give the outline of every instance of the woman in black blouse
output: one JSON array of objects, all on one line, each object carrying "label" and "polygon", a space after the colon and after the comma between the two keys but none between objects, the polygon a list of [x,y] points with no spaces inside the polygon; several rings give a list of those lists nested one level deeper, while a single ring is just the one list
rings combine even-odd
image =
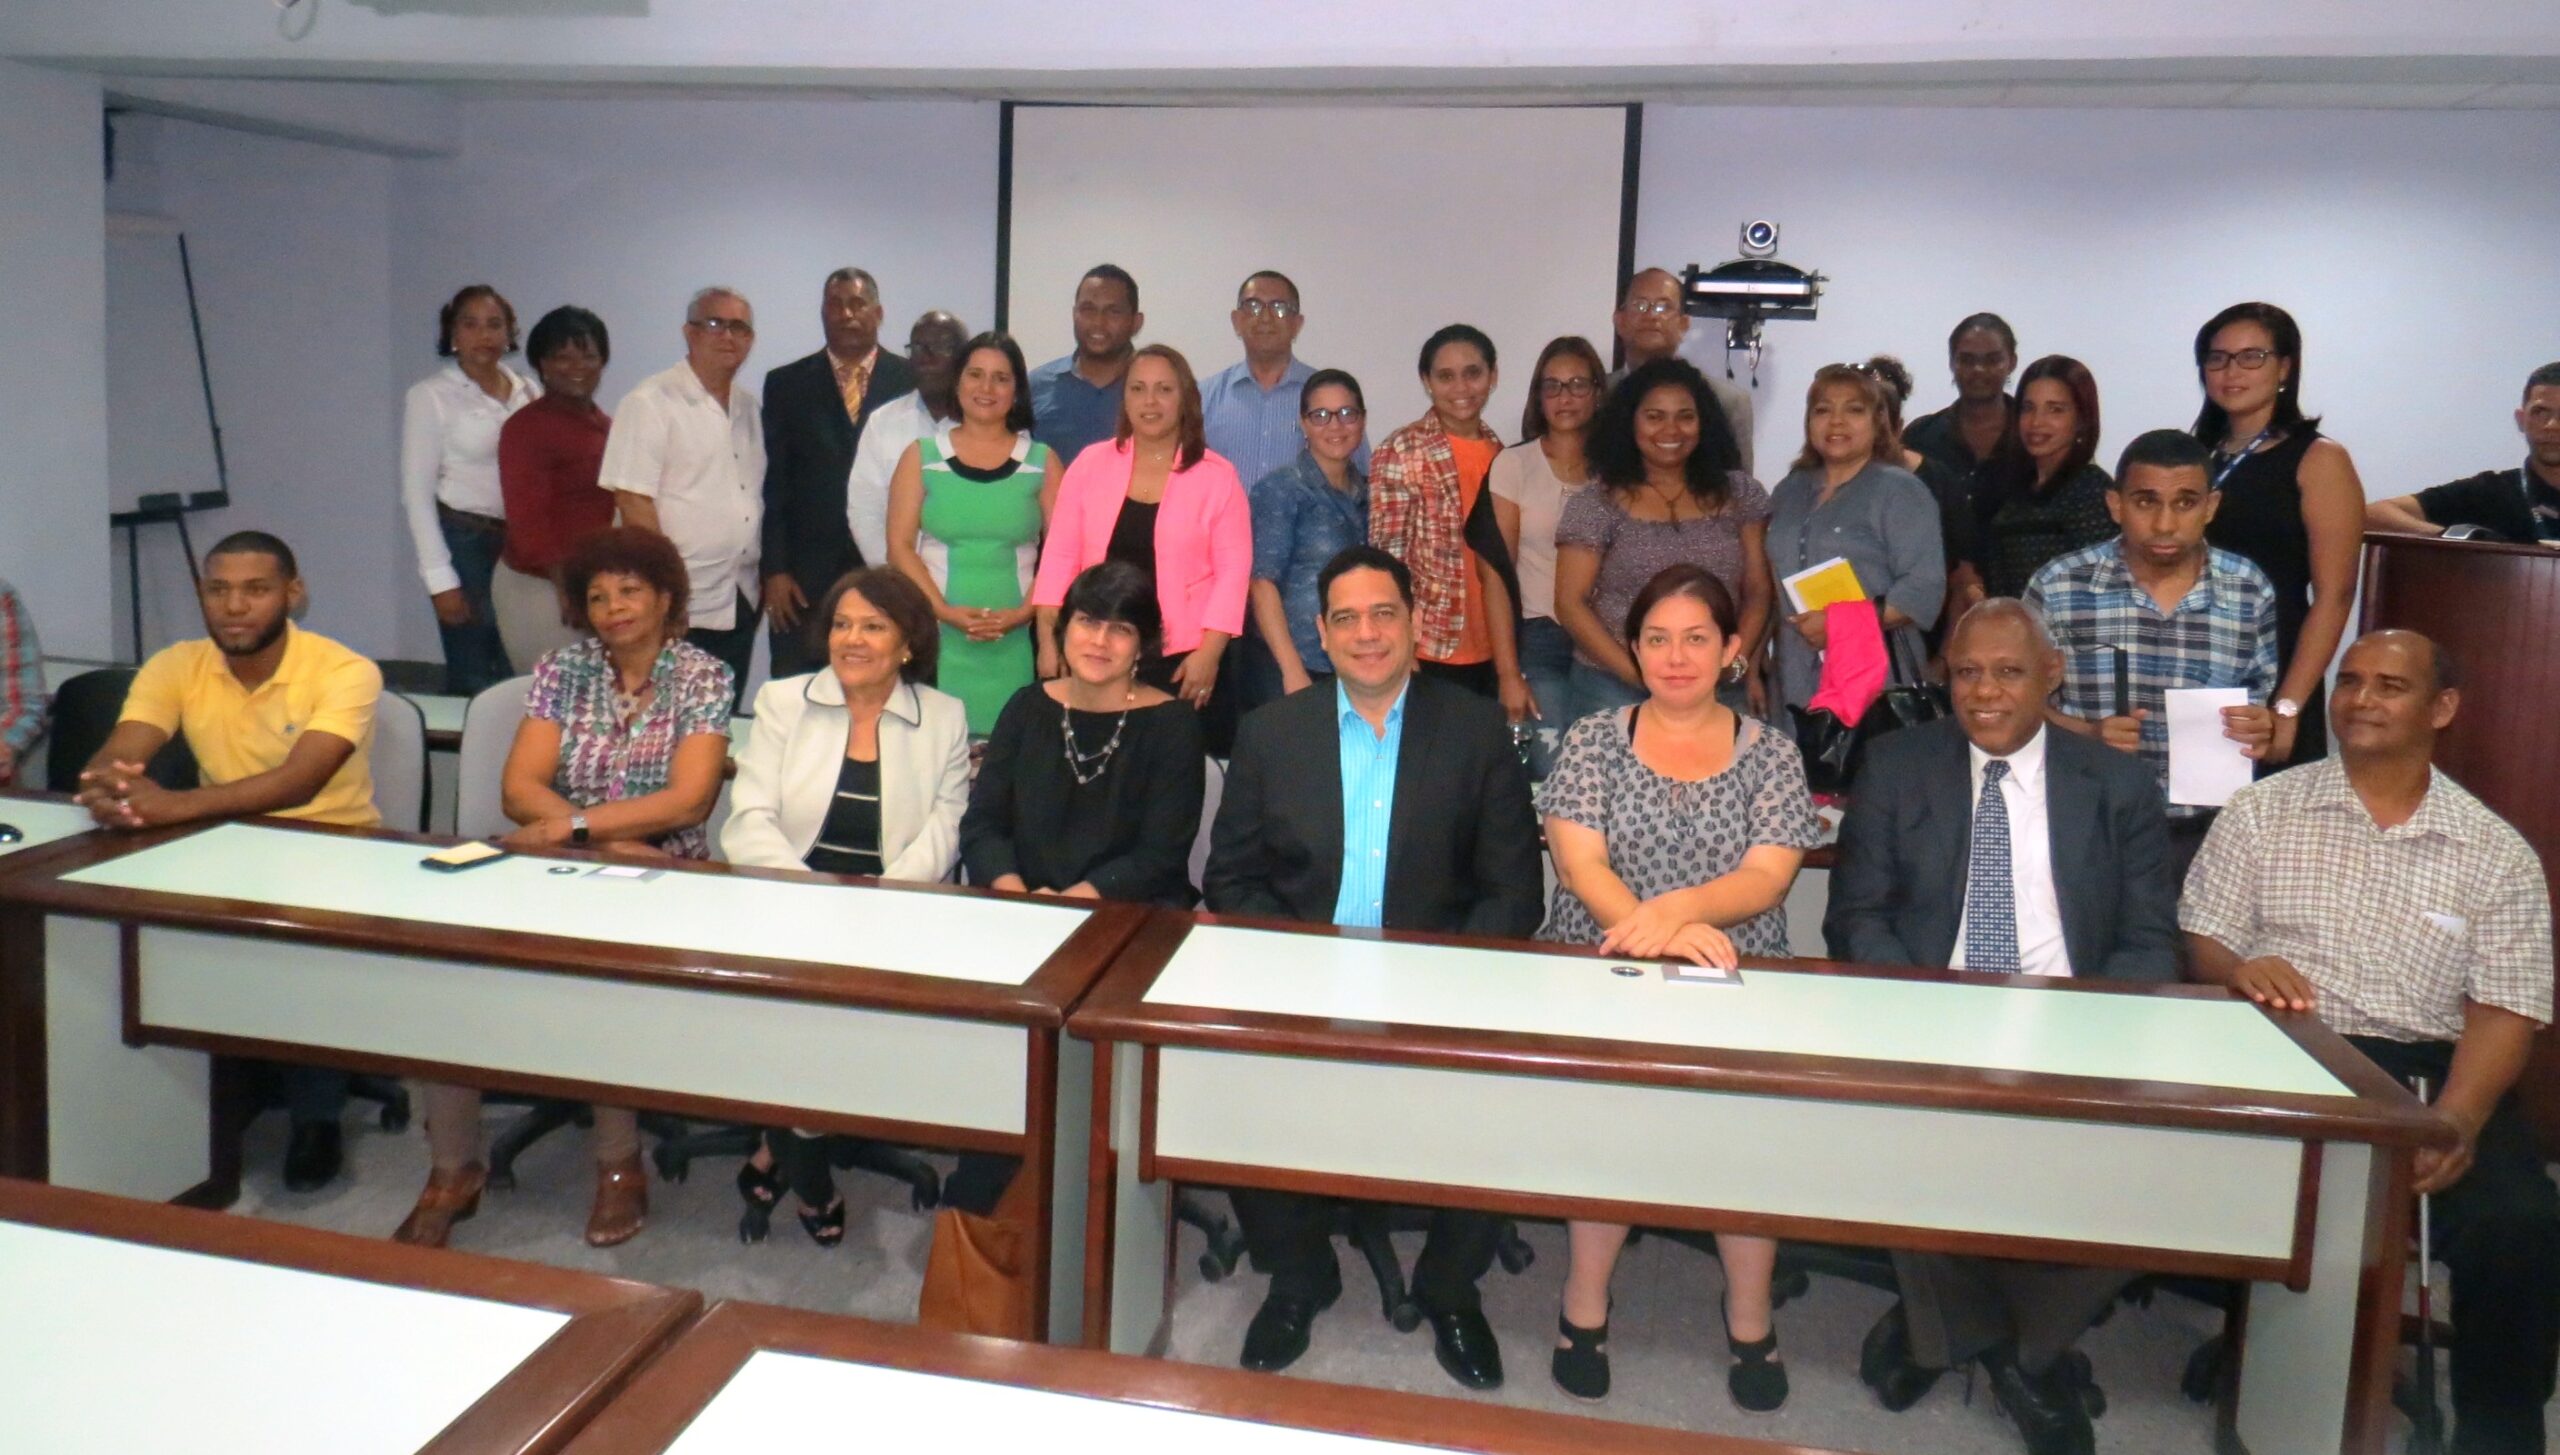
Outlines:
[{"label": "woman in black blouse", "polygon": [[[961,857],[971,883],[988,888],[1188,908],[1198,899],[1187,866],[1201,816],[1206,778],[1202,714],[1168,693],[1138,681],[1139,664],[1161,649],[1161,611],[1150,573],[1124,561],[1106,560],[1076,575],[1057,612],[1055,645],[1064,675],[1025,686],[1007,701],[987,742],[960,831]],[[945,1204],[984,1215],[991,1212],[1019,1165],[1018,1158],[965,1152],[943,1190]]]},{"label": "woman in black blouse", "polygon": [[1075,577],[1058,616],[1057,646],[1065,675],[1024,687],[1006,703],[990,737],[961,827],[961,855],[972,882],[992,888],[1187,907],[1197,899],[1187,871],[1205,789],[1200,717],[1169,694],[1137,681],[1138,663],[1159,646],[1162,619],[1148,574],[1125,562],[1104,561]]},{"label": "woman in black blouse", "polygon": [[1981,588],[1973,600],[1986,596],[2020,597],[2037,570],[2059,556],[2115,538],[2120,532],[2106,503],[2110,477],[2094,460],[2101,429],[2099,395],[2093,376],[2082,362],[2053,354],[2036,360],[2020,374],[2011,432],[1993,454],[1988,493],[1975,499],[1980,521]]}]

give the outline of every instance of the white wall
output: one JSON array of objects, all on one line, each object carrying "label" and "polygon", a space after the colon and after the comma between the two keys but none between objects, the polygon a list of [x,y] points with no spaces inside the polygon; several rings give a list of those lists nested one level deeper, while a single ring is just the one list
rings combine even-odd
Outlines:
[{"label": "white wall", "polygon": [[[2198,402],[2190,352],[2194,330],[2227,303],[2260,297],[2290,308],[2305,328],[2304,403],[2355,456],[2370,495],[2391,495],[2521,459],[2511,415],[2527,371],[2560,356],[2560,293],[2551,283],[2560,194],[2545,184],[2560,137],[2560,114],[1753,109],[1648,107],[1639,238],[1642,263],[1715,263],[1733,256],[1738,223],[1758,216],[1782,223],[1782,258],[1832,278],[1815,323],[1773,323],[1759,387],[1759,457],[1773,478],[1799,445],[1804,382],[1820,363],[1898,352],[1920,382],[1915,409],[1934,409],[1953,395],[1944,365],[1946,331],[1967,312],[1996,310],[2016,327],[2024,357],[2066,352],[2089,364],[2099,383],[2106,428],[2102,461],[2142,429],[2191,424]],[[1692,328],[1690,356],[1710,361],[1717,326],[1703,319]]]},{"label": "white wall", "polygon": [[0,353],[0,575],[23,592],[45,650],[53,654],[103,658],[109,649],[104,321],[103,169],[97,81],[0,62],[0,293],[23,318],[22,345]]},{"label": "white wall", "polygon": [[[377,155],[172,121],[129,117],[119,124],[118,207],[159,212],[180,222],[188,237],[211,380],[227,458],[232,506],[189,517],[198,553],[228,531],[253,528],[275,532],[296,548],[312,595],[308,626],[374,655],[399,655],[397,620],[407,602],[385,584],[416,579],[396,546],[394,459],[396,428],[389,279],[391,161]],[[144,534],[144,630],[149,649],[202,631],[175,533],[157,526]],[[128,642],[119,552],[116,603],[119,643]]]},{"label": "white wall", "polygon": [[[671,100],[482,100],[465,103],[463,148],[456,158],[398,162],[390,267],[395,282],[391,333],[401,384],[432,369],[435,311],[456,287],[486,280],[511,298],[526,328],[549,307],[576,302],[605,318],[615,350],[600,397],[609,409],[636,382],[680,358],[683,306],[694,288],[718,282],[741,288],[755,305],[759,330],[747,374],[760,391],[762,372],[821,346],[818,305],[823,277],[838,265],[865,266],[882,282],[887,343],[902,347],[908,325],[926,308],[950,308],[976,330],[992,324],[998,108],[978,103]],[[421,584],[405,559],[390,588],[398,594],[400,656],[439,658]]]}]

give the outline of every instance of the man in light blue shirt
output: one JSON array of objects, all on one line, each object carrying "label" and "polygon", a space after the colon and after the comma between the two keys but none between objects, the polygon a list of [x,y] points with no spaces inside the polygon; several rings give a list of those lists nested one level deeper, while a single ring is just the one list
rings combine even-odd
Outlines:
[{"label": "man in light blue shirt", "polygon": [[[1208,447],[1230,462],[1247,489],[1296,458],[1304,442],[1299,425],[1303,385],[1315,370],[1292,352],[1306,319],[1296,284],[1284,274],[1265,269],[1251,275],[1241,284],[1231,322],[1246,352],[1243,360],[1201,381],[1204,424]],[[1365,476],[1370,451],[1364,439],[1353,459]]]},{"label": "man in light blue shirt", "polygon": [[1104,262],[1087,271],[1077,288],[1072,317],[1074,347],[1069,354],[1032,368],[1029,378],[1035,419],[1034,436],[1067,464],[1088,445],[1114,436],[1120,415],[1122,385],[1134,352],[1134,339],[1144,325],[1137,282],[1125,269]]},{"label": "man in light blue shirt", "polygon": [[[1524,771],[1498,706],[1452,683],[1416,676],[1410,572],[1393,556],[1365,542],[1339,552],[1318,576],[1322,639],[1337,680],[1309,687],[1248,714],[1240,728],[1212,838],[1204,886],[1210,910],[1390,930],[1524,937],[1539,924],[1542,888],[1536,825]],[[1230,1192],[1254,1266],[1271,1276],[1264,1303],[1248,1327],[1239,1362],[1249,1369],[1276,1372],[1306,1352],[1313,1321],[1342,1291],[1329,1235],[1340,1209],[1333,1199],[1262,1188],[1236,1188]],[[1479,1391],[1501,1384],[1500,1354],[1475,1284],[1491,1262],[1501,1222],[1490,1214],[1442,1207],[1414,1267],[1412,1289],[1433,1329],[1435,1356],[1454,1380]],[[1337,762],[1324,764],[1319,746],[1329,728],[1337,741]],[[1327,768],[1338,770],[1338,786],[1321,782]]]}]

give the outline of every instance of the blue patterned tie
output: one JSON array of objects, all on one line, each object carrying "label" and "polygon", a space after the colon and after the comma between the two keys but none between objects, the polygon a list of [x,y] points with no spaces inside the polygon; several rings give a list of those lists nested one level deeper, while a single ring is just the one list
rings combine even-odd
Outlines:
[{"label": "blue patterned tie", "polygon": [[2000,785],[2010,772],[2007,762],[1993,759],[1985,764],[1982,790],[1974,813],[1970,839],[1965,945],[1967,969],[2014,974],[2021,969],[2012,872],[2008,818]]}]

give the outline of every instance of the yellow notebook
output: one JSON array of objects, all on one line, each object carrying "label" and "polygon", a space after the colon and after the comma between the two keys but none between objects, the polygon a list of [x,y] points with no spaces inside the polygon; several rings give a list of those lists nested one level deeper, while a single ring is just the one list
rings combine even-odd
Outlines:
[{"label": "yellow notebook", "polygon": [[1806,569],[1784,577],[1782,582],[1798,613],[1818,611],[1837,602],[1863,600],[1868,594],[1861,585],[1852,565],[1842,557],[1833,557]]}]

